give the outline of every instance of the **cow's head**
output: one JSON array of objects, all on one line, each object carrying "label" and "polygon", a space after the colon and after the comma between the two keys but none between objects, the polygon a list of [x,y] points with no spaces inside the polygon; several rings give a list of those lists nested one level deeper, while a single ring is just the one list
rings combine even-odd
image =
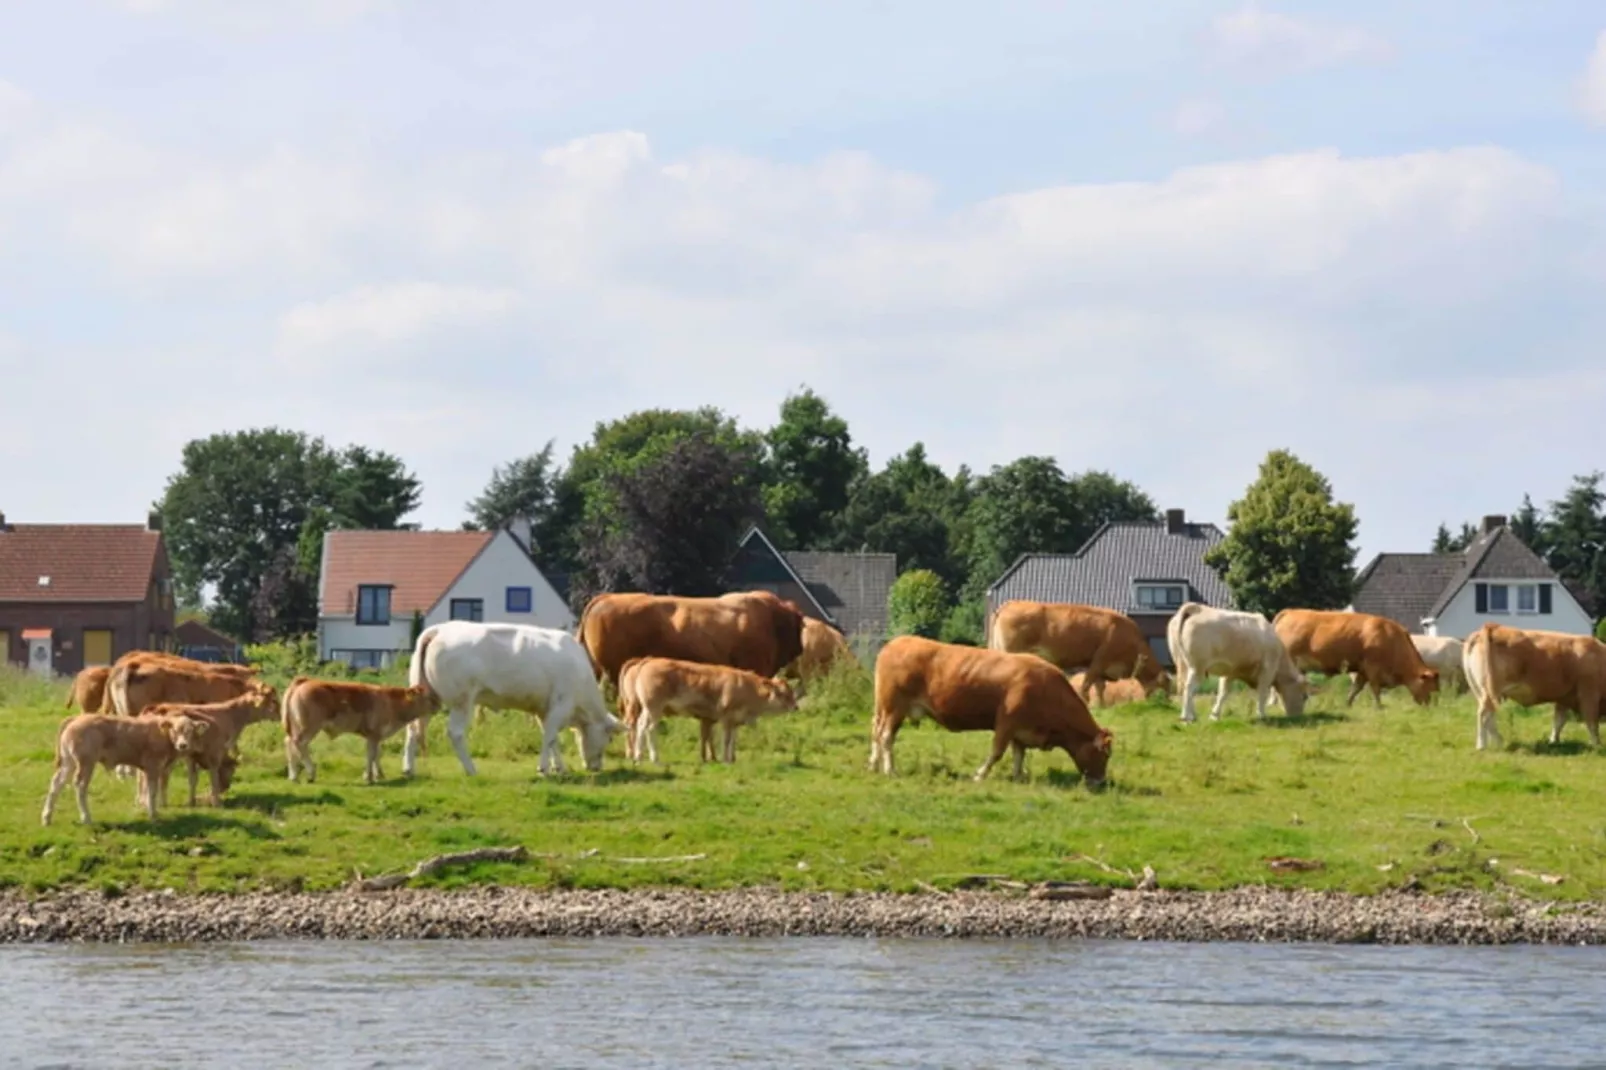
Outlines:
[{"label": "cow's head", "polygon": [[599,772],[602,767],[604,753],[613,736],[626,730],[624,723],[610,712],[603,710],[601,716],[589,718],[581,729],[582,756],[586,768],[592,772]]},{"label": "cow's head", "polygon": [[407,702],[406,706],[407,720],[413,720],[432,715],[440,709],[440,698],[426,683],[406,688]]},{"label": "cow's head", "polygon": [[164,718],[163,729],[178,753],[187,754],[199,749],[202,739],[211,727],[207,721],[182,715],[175,715]]},{"label": "cow's head", "polygon": [[776,597],[770,607],[772,624],[776,646],[776,672],[795,661],[803,654],[804,614],[794,603]]},{"label": "cow's head", "polygon": [[787,680],[777,678],[764,679],[762,686],[767,712],[778,713],[795,711],[799,705],[797,695]]},{"label": "cow's head", "polygon": [[252,679],[247,682],[247,688],[244,695],[251,707],[260,719],[272,719],[279,714],[279,697],[277,691],[271,685],[256,679]]},{"label": "cow's head", "polygon": [[1287,715],[1297,717],[1302,716],[1307,698],[1317,690],[1314,685],[1289,664],[1286,672],[1278,676],[1275,685]]},{"label": "cow's head", "polygon": [[1424,668],[1412,679],[1407,682],[1407,687],[1417,704],[1423,706],[1428,705],[1432,697],[1439,690],[1439,674],[1436,669]]},{"label": "cow's head", "polygon": [[1112,752],[1114,736],[1109,730],[1101,727],[1097,729],[1094,737],[1079,745],[1071,754],[1072,759],[1083,776],[1088,788],[1100,788],[1106,780],[1108,762]]}]

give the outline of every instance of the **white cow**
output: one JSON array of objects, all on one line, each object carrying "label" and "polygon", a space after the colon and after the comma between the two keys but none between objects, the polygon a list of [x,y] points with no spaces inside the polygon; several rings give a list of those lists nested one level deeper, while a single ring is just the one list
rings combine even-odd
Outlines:
[{"label": "white cow", "polygon": [[1221,678],[1211,720],[1220,720],[1231,680],[1240,680],[1257,689],[1257,712],[1264,719],[1273,687],[1290,715],[1301,714],[1309,690],[1305,678],[1294,665],[1271,622],[1260,614],[1223,610],[1186,602],[1168,622],[1167,640],[1177,671],[1185,678],[1181,697],[1183,722],[1195,721],[1193,702],[1200,676],[1212,674]]},{"label": "white cow", "polygon": [[1441,688],[1452,688],[1454,693],[1460,693],[1466,690],[1467,684],[1463,666],[1463,641],[1457,638],[1420,635],[1412,635],[1411,639],[1423,661],[1431,668],[1437,670],[1440,676]]},{"label": "white cow", "polygon": [[[476,703],[500,709],[519,709],[542,717],[544,739],[538,766],[542,774],[564,771],[559,736],[572,721],[585,765],[590,771],[600,770],[603,753],[612,736],[625,726],[607,709],[588,655],[575,638],[567,632],[520,624],[498,623],[490,624],[451,620],[425,629],[417,640],[409,669],[410,686],[427,685],[449,711],[448,736],[467,775],[477,773],[466,746],[466,734]],[[427,716],[409,723],[403,760],[404,774],[413,775],[417,748],[429,721]]]}]

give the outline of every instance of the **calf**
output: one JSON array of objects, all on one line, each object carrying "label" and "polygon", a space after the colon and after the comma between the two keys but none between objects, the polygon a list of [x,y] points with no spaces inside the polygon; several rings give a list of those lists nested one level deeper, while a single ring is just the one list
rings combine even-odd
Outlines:
[{"label": "calf", "polygon": [[[175,758],[190,753],[204,741],[212,726],[204,721],[182,715],[128,719],[88,712],[64,720],[58,734],[54,772],[41,815],[42,825],[51,824],[56,798],[69,779],[74,779],[81,823],[91,822],[87,790],[96,765],[131,767],[139,771],[144,785],[162,784]],[[149,819],[156,819],[159,792],[147,790],[140,794]]]},{"label": "calf", "polygon": [[[253,680],[246,693],[228,701],[210,704],[160,704],[142,711],[141,717],[184,716],[207,724],[208,728],[199,745],[190,749],[184,756],[188,763],[189,806],[196,806],[199,771],[204,767],[209,775],[209,805],[216,807],[222,805],[222,795],[232,777],[232,767],[225,777],[225,769],[234,758],[233,752],[244,729],[254,723],[275,719],[279,712],[278,697],[273,687]],[[165,802],[168,777],[164,774],[156,788]]]},{"label": "calf", "polygon": [[734,763],[736,731],[740,726],[754,724],[761,715],[796,710],[797,700],[787,682],[740,669],[651,656],[628,663],[621,669],[621,687],[629,686],[629,699],[621,698],[621,713],[628,717],[627,706],[634,711],[636,722],[631,758],[638,761],[644,743],[651,761],[659,762],[653,732],[663,716],[677,714],[696,718],[700,724],[700,761],[716,760],[713,736],[715,723],[723,727],[723,762]]},{"label": "calf", "polygon": [[[1139,680],[1129,677],[1106,682],[1103,688],[1095,690],[1094,700],[1088,704],[1094,708],[1106,708],[1140,702],[1148,697],[1144,686]],[[1080,694],[1087,694],[1086,674],[1079,672],[1069,677],[1072,687]]]},{"label": "calf", "polygon": [[107,681],[111,670],[109,666],[96,666],[83,669],[77,674],[66,701],[66,707],[70,709],[76,706],[81,712],[104,712],[103,707]]},{"label": "calf", "polygon": [[949,731],[992,731],[992,753],[973,778],[981,781],[1009,748],[1014,750],[1014,778],[1023,778],[1025,748],[1066,750],[1090,787],[1103,784],[1114,736],[1095,722],[1087,706],[1062,672],[1039,657],[943,643],[912,636],[901,636],[885,644],[875,662],[875,707],[869,765],[889,775],[893,772],[893,744],[902,722],[927,716]]},{"label": "calf", "polygon": [[370,785],[382,779],[380,764],[380,744],[410,723],[434,713],[440,705],[434,693],[427,687],[388,687],[358,683],[325,681],[296,677],[283,695],[282,716],[289,779],[296,782],[300,769],[305,769],[308,782],[315,780],[316,768],[310,753],[310,742],[321,730],[331,738],[348,733],[360,736],[368,743],[364,779]]},{"label": "calf", "polygon": [[1067,673],[1085,670],[1078,692],[1085,704],[1094,690],[1101,696],[1108,682],[1131,677],[1141,682],[1145,696],[1168,691],[1170,678],[1156,658],[1136,622],[1123,613],[1096,606],[1011,600],[996,609],[988,635],[988,647],[994,651],[1035,654]]},{"label": "calf", "polygon": [[1419,706],[1428,704],[1439,685],[1439,674],[1424,663],[1405,628],[1391,619],[1359,612],[1284,609],[1273,618],[1273,626],[1297,668],[1304,672],[1317,671],[1330,676],[1352,671],[1355,676],[1345,704],[1351,706],[1363,687],[1369,687],[1378,708],[1382,709],[1381,689],[1405,686]]}]

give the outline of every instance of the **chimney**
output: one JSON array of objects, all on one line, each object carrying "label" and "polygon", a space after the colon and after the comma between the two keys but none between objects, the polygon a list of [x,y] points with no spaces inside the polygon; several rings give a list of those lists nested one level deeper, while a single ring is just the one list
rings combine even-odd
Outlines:
[{"label": "chimney", "polygon": [[162,523],[160,511],[152,510],[148,514],[146,526],[148,531],[159,532],[162,530]]},{"label": "chimney", "polygon": [[5,532],[9,529],[6,523],[5,514],[0,511],[0,532]]},{"label": "chimney", "polygon": [[1482,520],[1482,534],[1489,534],[1506,525],[1507,521],[1507,517],[1503,515],[1485,515]]},{"label": "chimney", "polygon": [[1166,520],[1166,530],[1168,535],[1180,535],[1186,533],[1185,511],[1181,509],[1168,509],[1165,514]]}]

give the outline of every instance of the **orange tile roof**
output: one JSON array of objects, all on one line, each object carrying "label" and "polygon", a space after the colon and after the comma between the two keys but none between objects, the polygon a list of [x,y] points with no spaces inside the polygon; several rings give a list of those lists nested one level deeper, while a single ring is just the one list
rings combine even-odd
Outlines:
[{"label": "orange tile roof", "polygon": [[325,538],[319,605],[324,616],[355,616],[358,585],[392,585],[391,608],[392,617],[428,611],[489,542],[496,532],[402,531],[332,531]]},{"label": "orange tile roof", "polygon": [[[16,525],[0,530],[0,603],[142,602],[147,596],[161,540],[159,534],[139,525]],[[41,583],[41,577],[49,577],[48,583]]]}]

